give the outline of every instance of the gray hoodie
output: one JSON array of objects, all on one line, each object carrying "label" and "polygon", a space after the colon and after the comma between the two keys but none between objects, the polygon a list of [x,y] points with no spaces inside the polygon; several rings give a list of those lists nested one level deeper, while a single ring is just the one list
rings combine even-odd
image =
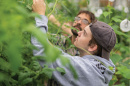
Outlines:
[{"label": "gray hoodie", "polygon": [[[69,59],[72,65],[75,69],[77,73],[78,77],[78,78],[76,81],[75,78],[74,79],[73,75],[68,66],[63,66],[60,60],[58,59],[53,63],[48,66],[52,68],[60,67],[64,68],[66,73],[63,75],[61,75],[61,73],[57,71],[54,71],[53,73],[53,77],[57,82],[63,86],[108,86],[111,79],[112,79],[112,75],[114,74],[115,70],[115,66],[111,60],[109,60],[109,61],[103,58],[97,56],[91,55],[86,55],[82,57],[76,56],[72,56],[62,51],[63,56]],[[47,20],[46,16],[41,15],[41,19],[37,18],[35,18],[37,28],[38,27],[40,27],[40,30],[44,33],[46,33],[48,30],[48,25],[47,27],[48,18]],[[38,48],[40,50],[34,50],[33,52],[34,56],[40,56],[44,54],[44,49],[41,45],[36,39],[32,37],[31,40],[32,44]],[[44,63],[43,61],[39,61],[40,64],[43,68]],[[114,68],[111,71],[109,68],[110,66]]]}]

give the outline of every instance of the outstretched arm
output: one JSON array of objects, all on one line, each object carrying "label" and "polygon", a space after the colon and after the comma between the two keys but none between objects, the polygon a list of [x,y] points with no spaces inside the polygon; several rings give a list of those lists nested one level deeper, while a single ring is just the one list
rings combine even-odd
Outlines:
[{"label": "outstretched arm", "polygon": [[[68,23],[64,23],[61,28],[64,32],[70,35],[73,35],[71,31],[71,28],[65,26],[72,26],[69,22]],[[57,25],[59,28],[61,25],[61,23],[56,19],[54,15],[50,15],[48,19],[53,23]]]},{"label": "outstretched arm", "polygon": [[[48,20],[46,16],[45,15],[46,6],[44,2],[44,0],[33,0],[33,6],[32,4],[33,11],[41,16],[41,19],[36,17],[35,16],[36,26],[39,27],[42,32],[45,33],[48,31],[48,25],[47,27]],[[33,50],[33,55],[36,56],[42,56],[43,54],[44,49],[42,45],[39,43],[35,37],[31,37],[31,41],[33,45],[37,48],[39,49],[37,50]]]}]

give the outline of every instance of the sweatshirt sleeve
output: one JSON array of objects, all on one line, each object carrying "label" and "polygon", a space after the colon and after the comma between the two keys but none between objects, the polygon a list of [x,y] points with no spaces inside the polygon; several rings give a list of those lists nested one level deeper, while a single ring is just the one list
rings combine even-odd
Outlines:
[{"label": "sweatshirt sleeve", "polygon": [[48,31],[48,25],[47,27],[48,20],[46,16],[42,15],[39,16],[42,18],[39,18],[35,17],[36,25],[36,26],[40,28],[43,33],[44,31],[44,33]]},{"label": "sweatshirt sleeve", "polygon": [[[42,18],[39,18],[35,17],[36,24],[37,28],[38,26],[40,30],[44,33],[46,33],[48,30],[48,25],[47,27],[48,20],[46,16],[42,15],[39,16]],[[43,53],[44,49],[43,46],[39,43],[41,42],[37,42],[39,41],[34,37],[31,37],[31,42],[37,49],[38,50],[33,50],[33,55],[36,56],[42,56],[45,54]]]}]

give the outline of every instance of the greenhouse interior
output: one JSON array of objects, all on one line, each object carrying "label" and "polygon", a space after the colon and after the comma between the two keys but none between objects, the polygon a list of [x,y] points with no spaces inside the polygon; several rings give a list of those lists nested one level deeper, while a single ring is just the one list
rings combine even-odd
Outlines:
[{"label": "greenhouse interior", "polygon": [[0,0],[0,63],[0,86],[130,86],[130,0]]}]

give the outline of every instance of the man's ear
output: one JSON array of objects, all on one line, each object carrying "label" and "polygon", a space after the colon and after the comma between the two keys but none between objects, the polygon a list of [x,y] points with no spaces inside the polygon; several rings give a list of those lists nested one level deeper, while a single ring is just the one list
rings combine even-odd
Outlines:
[{"label": "man's ear", "polygon": [[89,46],[88,51],[92,52],[97,50],[98,47],[97,44],[91,44],[93,45]]}]

